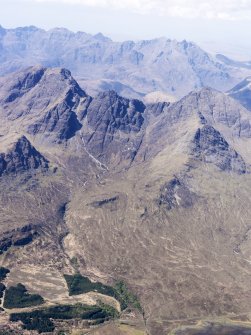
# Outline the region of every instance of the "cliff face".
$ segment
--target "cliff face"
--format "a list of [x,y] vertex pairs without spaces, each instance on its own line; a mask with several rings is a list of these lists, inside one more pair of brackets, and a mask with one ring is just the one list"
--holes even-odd
[[215,130],[212,126],[206,125],[198,129],[195,135],[194,140],[193,154],[200,160],[205,163],[213,163],[222,170],[227,171],[233,171],[239,173],[246,173],[246,165],[244,161],[240,155],[234,150],[233,150],[219,132]]
[[[34,67],[22,71],[16,76],[8,76],[6,79],[0,80],[0,86],[2,87],[0,100],[3,114],[8,120],[15,121],[19,126],[23,126],[24,130],[31,135],[44,134],[45,137],[49,137],[53,141],[60,142],[68,139],[74,135],[76,131],[80,129],[81,125],[78,121],[75,111],[81,100],[85,98],[86,94],[82,91],[68,70],[62,69],[51,70],[38,67]],[[7,83],[5,86],[5,80]]]
[[39,169],[44,170],[48,169],[48,162],[31,144],[25,136],[21,136],[14,144],[11,149],[6,152],[0,154],[0,175],[14,173],[16,174],[25,171]]
[[124,159],[129,160],[133,160],[136,155],[142,139],[142,129],[144,122],[144,112],[146,107],[141,101],[135,100],[131,100],[118,96],[115,91],[109,91],[100,94],[92,100],[87,109],[85,118],[83,121],[84,126],[81,131],[83,142],[87,148],[105,163],[109,165],[109,160],[114,158],[115,155],[118,162]]

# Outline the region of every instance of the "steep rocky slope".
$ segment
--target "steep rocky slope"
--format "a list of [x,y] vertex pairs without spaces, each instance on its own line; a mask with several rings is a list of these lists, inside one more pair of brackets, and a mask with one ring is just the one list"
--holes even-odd
[[12,148],[6,154],[1,152],[0,159],[0,175],[4,174],[17,173],[28,170],[41,168],[48,169],[48,162],[30,143],[25,136],[20,137],[14,144]]
[[[118,281],[124,282],[139,299],[142,309],[127,316],[122,314],[121,319],[129,325],[137,322],[138,332],[157,335],[168,334],[187,334],[186,326],[199,324],[189,334],[199,334],[195,331],[212,324],[212,329],[222,329],[219,334],[224,334],[224,322],[231,324],[239,320],[238,326],[249,327],[251,318],[250,292],[251,256],[250,214],[251,113],[229,96],[209,88],[191,93],[175,103],[145,104],[141,101],[123,98],[113,91],[100,93],[96,98],[88,96],[79,86],[68,70],[33,67],[4,78],[0,83],[1,118],[0,135],[1,168],[3,172],[0,178],[1,237],[0,243],[3,247],[0,264],[10,269],[7,286],[22,282],[31,292],[40,293],[49,304],[70,300],[63,276],[77,271],[91,279],[110,285]],[[130,330],[124,330],[115,322],[93,331],[99,334],[109,331],[115,334],[130,334]]]
[[32,65],[40,64],[51,67],[59,66],[69,68],[77,78],[82,87],[92,94],[101,91],[111,89],[115,90],[120,94],[130,97],[139,98],[143,95],[155,91],[161,91],[176,97],[181,97],[193,90],[208,86],[225,91],[232,87],[250,73],[250,68],[237,67],[232,63],[226,64],[225,59],[217,59],[210,55],[192,42],[171,40],[166,38],[160,38],[151,40],[115,42],[101,34],[92,35],[81,32],[74,33],[66,29],[58,28],[47,31],[32,26],[13,29],[0,28],[0,74],[5,74]]

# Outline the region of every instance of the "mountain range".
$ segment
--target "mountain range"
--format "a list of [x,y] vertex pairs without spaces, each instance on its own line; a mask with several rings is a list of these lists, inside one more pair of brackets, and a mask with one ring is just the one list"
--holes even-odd
[[[32,66],[0,78],[0,209],[0,237],[1,265],[10,270],[5,285],[9,287],[21,283],[31,292],[42,296],[46,306],[83,302],[93,304],[100,299],[111,304],[107,296],[97,293],[69,296],[64,275],[83,275],[92,281],[112,286],[117,282],[123,282],[138,300],[139,304],[131,306],[120,314],[117,320],[92,329],[93,334],[147,334],[156,335],[173,334],[177,335],[220,334],[250,334],[251,307],[250,292],[251,233],[250,216],[251,112],[229,95],[208,87],[193,91],[175,102],[145,103],[141,100],[122,97],[116,91],[103,91],[93,97],[83,90],[68,69]],[[37,42],[46,48],[47,42],[37,36],[51,36],[52,53],[59,52],[59,47],[67,47],[59,37],[91,40],[94,50],[112,42],[100,35],[92,37],[82,34],[72,34],[67,31],[44,32],[35,28],[21,29],[19,41],[28,40],[35,34]],[[141,44],[141,49],[150,48],[152,43],[174,44],[170,41],[159,40],[134,45],[114,44],[114,48],[123,46],[121,53],[126,60],[134,53],[133,62],[141,62],[142,56],[132,51]],[[11,57],[5,59],[9,65],[8,72],[25,64],[26,43],[20,42],[19,66]],[[184,42],[175,44],[178,53],[188,53],[196,47]],[[0,33],[14,39],[19,29]],[[8,324],[9,309],[5,308],[0,317]],[[117,61],[108,57],[112,70]],[[202,57],[207,66],[216,64]],[[87,59],[91,69],[95,58]],[[11,42],[9,48],[17,47],[17,43]],[[216,79],[221,71],[216,65]],[[75,66],[88,67],[79,61]],[[37,48],[32,42],[29,50]],[[38,60],[34,50],[33,59]],[[53,44],[58,40],[58,48]],[[73,56],[69,50],[69,60]]]
[[46,31],[33,26],[13,29],[5,29],[0,26],[0,76],[33,65],[39,65],[47,67],[63,67],[71,70],[82,88],[91,95],[95,95],[99,92],[106,90],[114,90],[121,95],[131,98],[141,99],[146,95],[155,91],[171,96],[171,100],[180,98],[192,91],[205,87],[210,87],[222,91],[226,91],[230,89],[245,77],[251,74],[250,64],[233,61],[222,55],[214,56],[206,52],[194,43],[185,40],[180,42],[162,37],[151,40],[115,42],[101,34],[92,35],[82,32],[74,33],[64,28],[57,28]]

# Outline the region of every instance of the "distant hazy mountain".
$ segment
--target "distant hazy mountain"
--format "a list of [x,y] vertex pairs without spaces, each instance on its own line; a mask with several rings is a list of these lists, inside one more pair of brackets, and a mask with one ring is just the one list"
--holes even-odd
[[173,96],[164,92],[158,91],[154,91],[144,96],[144,102],[147,104],[163,102],[175,102],[177,99]]
[[216,57],[218,60],[226,64],[227,65],[239,68],[251,69],[251,61],[237,61],[229,58],[221,54],[217,54]]
[[134,42],[133,41],[115,42],[101,34],[93,35],[82,32],[75,33],[63,28],[57,28],[47,31],[32,26],[13,29],[5,29],[0,26],[0,74],[5,74],[32,65],[40,64],[49,67],[65,67],[71,70],[83,88],[92,94],[104,89],[114,89],[120,94],[131,97],[137,98],[154,91],[160,91],[173,96],[180,97],[188,93],[192,90],[207,86],[224,91],[229,89],[246,76],[249,69],[245,69],[245,76],[234,67],[223,60],[217,60],[192,42],[171,40],[164,38]]
[[244,107],[251,111],[251,77],[248,77],[242,81],[228,92],[229,95],[240,102]]

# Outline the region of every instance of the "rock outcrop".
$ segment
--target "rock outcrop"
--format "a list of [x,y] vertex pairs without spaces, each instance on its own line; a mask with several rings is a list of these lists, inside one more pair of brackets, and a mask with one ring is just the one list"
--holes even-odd
[[14,247],[18,247],[26,245],[31,243],[39,234],[39,227],[33,226],[30,223],[29,225],[16,229],[8,231],[1,235],[0,240],[0,255],[7,251],[9,248]]
[[43,169],[43,170],[48,169],[48,162],[31,144],[25,136],[21,136],[17,141],[7,153],[0,153],[0,177],[4,174],[9,174],[13,173],[15,174],[26,171],[30,170]]
[[175,177],[164,185],[161,189],[161,192],[159,200],[159,204],[161,205],[165,205],[165,206],[169,211],[173,208],[182,207],[186,208],[192,206],[194,202],[196,199],[196,195],[192,192],[189,189],[184,183],[184,182],[179,179]]
[[10,75],[0,81],[0,101],[2,102],[3,114],[11,121],[17,120],[19,126],[22,124],[25,131],[32,135],[37,135],[42,134],[51,141],[60,142],[70,138],[82,127],[77,118],[76,112],[81,100],[86,99],[86,94],[81,89],[68,70],[64,69],[56,69],[52,70],[39,67],[31,67],[22,71],[16,76]]
[[203,127],[198,129],[195,134],[194,139],[192,151],[193,155],[204,163],[211,163],[215,165],[224,171],[231,171],[236,172],[241,174],[246,172],[246,165],[242,157],[232,148],[231,148],[227,142],[218,131],[211,126],[205,125]]
[[100,94],[90,102],[85,113],[86,115],[83,121],[83,128],[81,131],[83,141],[85,145],[96,157],[101,157],[106,163],[112,155],[120,154],[120,160],[124,158],[127,159],[132,160],[137,152],[142,138],[141,130],[144,122],[144,116],[145,106],[140,100],[132,100],[121,97],[114,91],[109,91]]

